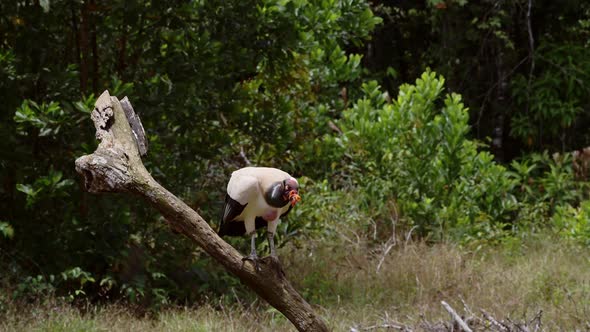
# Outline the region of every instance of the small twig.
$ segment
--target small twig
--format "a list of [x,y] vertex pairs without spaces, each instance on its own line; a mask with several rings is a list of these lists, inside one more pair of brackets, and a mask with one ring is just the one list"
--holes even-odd
[[541,310],[539,310],[539,311],[535,317],[529,322],[529,325],[533,326],[533,322],[535,322],[533,331],[535,332],[539,331],[542,325],[541,320],[542,315],[543,311]]
[[[383,252],[376,269],[376,273],[379,273],[379,271],[383,263],[385,258],[393,247],[396,245],[396,236],[395,232],[397,220],[396,219],[396,218],[391,217],[392,223],[392,233],[390,238],[385,245],[387,247],[386,248]],[[397,209],[395,213],[397,216]],[[394,208],[395,210],[395,205]]]
[[412,330],[403,325],[391,323],[385,323],[387,324],[375,325],[363,328],[362,330],[366,331],[383,328],[388,328],[396,329],[402,331],[412,331]]
[[481,323],[483,320],[472,311],[465,301],[462,296],[459,296],[459,298],[463,305],[464,309],[464,311],[470,316],[464,320],[468,323],[471,321],[475,321]]
[[413,332],[413,330],[407,326],[397,322],[385,322],[387,323],[380,324],[376,324],[371,326],[363,327],[358,326],[354,327],[350,327],[350,332],[371,331],[371,330],[382,329],[393,329],[406,332]]
[[407,234],[406,237],[405,244],[404,244],[406,247],[411,237],[412,232],[419,226],[413,226]]
[[247,157],[244,151],[243,147],[240,147],[240,157],[243,159],[247,166],[250,166],[251,164],[250,160]]
[[[376,269],[376,273],[379,273],[381,267],[384,261],[384,260],[390,251],[395,245],[395,243],[391,243],[391,244],[388,244],[387,247],[381,256],[381,257],[378,264]],[[389,241],[387,242],[389,243]]]
[[466,332],[472,332],[471,328],[466,324],[463,320],[455,311],[449,304],[444,301],[440,301],[443,306],[449,313],[452,316],[453,320],[457,322],[462,329]]
[[[510,318],[506,318],[506,320],[510,322],[517,330],[514,331],[529,332],[530,332],[526,326],[522,326],[522,324],[517,324],[519,323],[513,322]],[[509,331],[513,331],[512,329]]]
[[258,302],[258,298],[255,298],[254,301],[253,301],[249,304],[248,309],[249,310],[251,311],[254,307],[257,302]]
[[244,305],[238,296],[236,292],[234,287],[231,287],[232,292],[234,296],[234,297],[239,305],[241,305],[239,306],[243,308],[245,307]]
[[482,309],[481,310],[481,311],[486,320],[487,320],[493,325],[497,327],[502,331],[510,331],[509,327],[502,323],[497,321],[497,320],[488,313]]
[[[480,123],[483,116],[483,112],[485,105],[491,97],[492,93],[497,86],[501,82],[497,81],[487,90],[487,91],[484,95],[483,101],[482,101],[476,122],[476,126],[479,128],[480,127]],[[520,60],[508,73],[505,78],[507,79],[509,77],[524,63],[529,59],[530,59],[530,55],[529,55]],[[481,98],[482,95],[477,96]]]
[[328,125],[330,128],[331,129],[341,135],[343,134],[342,130],[333,122],[330,120],[329,122],[328,120]]
[[466,312],[472,316],[475,316],[471,309],[469,307],[466,302],[461,295],[459,298],[463,305],[465,312]]
[[396,244],[396,227],[398,220],[399,217],[396,204],[394,200],[393,204],[394,216],[391,217],[392,225],[392,233],[391,237],[394,245]]

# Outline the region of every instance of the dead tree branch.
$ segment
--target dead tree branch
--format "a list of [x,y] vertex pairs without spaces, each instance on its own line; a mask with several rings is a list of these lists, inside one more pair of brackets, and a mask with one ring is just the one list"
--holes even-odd
[[[106,192],[126,192],[139,195],[159,211],[178,230],[202,248],[261,297],[287,317],[299,331],[328,331],[327,327],[322,318],[315,313],[311,307],[297,292],[285,277],[279,262],[269,259],[262,259],[261,271],[257,272],[251,264],[243,264],[241,254],[217,235],[200,215],[154,180],[141,161],[140,154],[147,152],[147,145],[143,137],[143,128],[139,119],[134,113],[128,101],[122,103],[115,97],[111,97],[106,90],[97,100],[91,116],[96,128],[96,136],[101,142],[93,154],[80,157],[75,162],[77,172],[83,176],[86,190],[93,193]],[[128,120],[132,122],[133,130]]]
[[461,317],[455,311],[449,304],[444,301],[440,301],[443,306],[449,313],[453,319],[460,327],[463,331],[468,332],[472,332],[471,328],[469,327]]

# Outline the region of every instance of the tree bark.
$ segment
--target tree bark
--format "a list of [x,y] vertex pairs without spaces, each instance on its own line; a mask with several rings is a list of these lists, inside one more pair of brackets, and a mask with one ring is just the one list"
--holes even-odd
[[83,94],[88,92],[88,82],[90,62],[89,31],[89,18],[88,1],[85,1],[81,7],[81,17],[79,23],[78,37],[80,48],[79,60],[80,66],[80,88]]
[[142,163],[138,146],[137,135],[129,124],[123,108],[129,103],[122,104],[116,97],[111,97],[106,90],[98,99],[91,116],[96,128],[96,136],[101,142],[93,154],[80,157],[75,162],[77,172],[83,176],[85,189],[93,193],[103,192],[127,192],[136,194],[142,197],[158,210],[169,220],[172,226],[197,244],[261,297],[287,317],[299,331],[329,331],[321,317],[316,314],[308,303],[299,295],[286,278],[279,262],[266,257],[262,261],[258,272],[251,263],[242,261],[242,255],[219,237],[200,215],[154,180]]
[[96,5],[95,0],[90,0],[87,6],[91,7],[91,12],[88,16],[90,17],[90,24],[91,28],[90,33],[90,38],[92,54],[92,93],[98,93],[99,73],[99,59],[97,43],[97,23],[96,25],[97,18]]

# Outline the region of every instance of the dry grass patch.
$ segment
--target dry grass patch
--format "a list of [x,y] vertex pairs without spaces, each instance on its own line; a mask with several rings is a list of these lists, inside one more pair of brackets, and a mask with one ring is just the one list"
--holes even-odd
[[316,247],[295,255],[288,269],[288,273],[311,301],[322,305],[335,330],[346,330],[353,326],[371,326],[380,321],[388,320],[400,322],[418,328],[425,322],[449,321],[449,314],[441,305],[441,301],[446,301],[459,313],[469,316],[464,307],[479,315],[482,308],[498,319],[530,320],[542,309],[542,320],[548,330],[560,330],[569,331],[590,326],[590,249],[577,247],[545,239],[538,240],[511,247],[494,247],[474,252],[448,244],[427,245],[422,243],[399,244],[387,253],[378,272],[377,267],[382,258],[383,249],[379,246],[371,246],[361,241],[341,245]]
[[156,331],[227,331],[231,332],[254,331],[292,331],[292,325],[280,315],[274,312],[257,309],[248,310],[236,305],[228,307],[214,307],[210,305],[188,308],[168,308],[152,316],[138,315],[129,308],[118,305],[111,305],[103,307],[92,306],[82,311],[67,304],[52,300],[45,303],[23,308],[11,307],[0,323],[0,331]]
[[[586,330],[590,324],[590,249],[577,247],[545,239],[518,245],[488,248],[474,252],[448,244],[427,245],[423,243],[396,244],[383,256],[386,248],[360,240],[331,244],[311,242],[305,249],[283,249],[281,253],[287,275],[325,318],[334,331],[347,331],[397,322],[420,332],[425,326],[450,322],[449,314],[441,305],[441,301],[447,301],[460,315],[481,317],[483,309],[499,320],[510,318],[514,321],[530,320],[542,309],[543,331],[563,331]],[[9,303],[0,315],[0,330],[17,331],[293,331],[292,325],[277,311],[257,301],[250,303],[245,298],[235,302],[233,295],[231,300],[217,300],[201,306],[189,308],[168,308],[150,317],[134,315],[129,308],[118,305],[102,307],[90,306],[81,311],[53,300],[49,300],[40,305],[18,306]]]

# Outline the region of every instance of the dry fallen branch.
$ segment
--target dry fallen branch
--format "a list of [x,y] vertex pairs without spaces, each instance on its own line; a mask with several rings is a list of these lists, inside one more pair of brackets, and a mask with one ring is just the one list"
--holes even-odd
[[510,331],[510,327],[503,323],[498,321],[488,313],[486,311],[482,310],[481,310],[484,317],[493,327],[497,328],[497,331],[503,332],[504,331]]
[[413,330],[409,327],[400,323],[394,322],[385,322],[383,323],[365,327],[352,327],[350,328],[350,332],[370,331],[374,330],[387,329],[391,329],[406,332],[413,332]]
[[141,123],[127,100],[122,102],[105,91],[97,100],[91,116],[96,128],[96,136],[101,142],[93,154],[80,157],[76,161],[76,169],[83,177],[86,190],[94,193],[105,192],[127,192],[141,196],[160,212],[171,224],[176,229],[197,244],[261,297],[287,317],[299,331],[328,331],[327,326],[311,307],[297,292],[285,277],[279,262],[266,258],[261,261],[261,271],[257,272],[251,264],[243,264],[242,255],[218,236],[200,215],[156,182],[143,165],[140,156],[147,152],[147,145]]
[[350,332],[354,332],[380,330],[396,330],[408,332],[414,331],[435,332],[485,331],[496,332],[538,332],[543,331],[541,319],[542,317],[542,309],[530,320],[514,321],[509,318],[502,320],[495,319],[490,313],[480,309],[481,315],[477,315],[471,311],[465,301],[461,300],[465,308],[465,312],[470,315],[466,320],[444,301],[441,302],[446,311],[450,313],[452,318],[451,322],[445,321],[430,322],[425,318],[424,314],[419,314],[420,320],[417,326],[406,325],[390,319],[386,312],[385,317],[381,322],[365,327],[356,325],[350,328]]
[[472,332],[471,328],[466,324],[464,320],[460,317],[450,305],[444,301],[440,301],[443,306],[449,313],[453,319],[460,327],[463,331],[468,332]]

